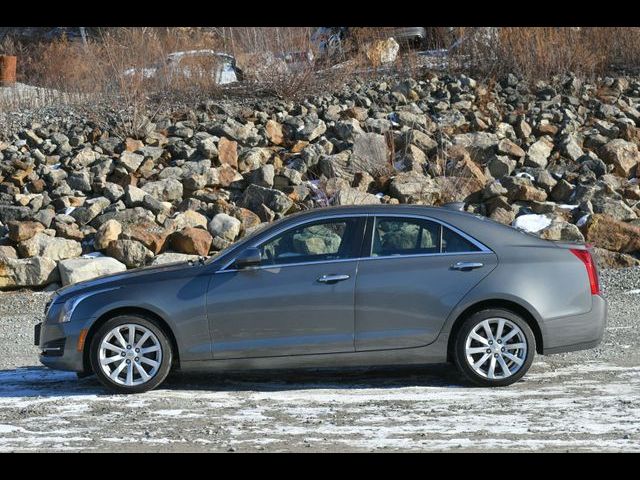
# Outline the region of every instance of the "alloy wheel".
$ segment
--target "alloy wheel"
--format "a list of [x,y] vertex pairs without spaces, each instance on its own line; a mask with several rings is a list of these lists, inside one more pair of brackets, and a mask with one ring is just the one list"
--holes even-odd
[[152,331],[142,325],[132,324],[124,324],[115,327],[104,335],[100,344],[99,353],[100,367],[105,375],[118,384],[128,386],[134,386],[146,383],[156,375],[162,363],[162,349],[160,341]]
[[503,318],[489,318],[480,322],[470,331],[465,340],[464,354],[469,365],[479,376],[493,380],[505,379],[514,375],[521,369],[526,360],[528,347],[526,336],[520,327],[510,320]]

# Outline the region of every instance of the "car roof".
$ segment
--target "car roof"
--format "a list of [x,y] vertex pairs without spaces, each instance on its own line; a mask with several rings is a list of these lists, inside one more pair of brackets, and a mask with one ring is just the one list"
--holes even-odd
[[383,204],[373,204],[369,205],[359,205],[337,206],[316,208],[286,216],[281,220],[284,224],[287,220],[298,221],[307,218],[312,219],[326,216],[353,215],[422,215],[447,223],[460,230],[493,249],[501,244],[520,245],[532,245],[549,244],[546,240],[525,233],[511,226],[502,224],[487,217],[442,206],[434,206],[399,204],[395,205]]

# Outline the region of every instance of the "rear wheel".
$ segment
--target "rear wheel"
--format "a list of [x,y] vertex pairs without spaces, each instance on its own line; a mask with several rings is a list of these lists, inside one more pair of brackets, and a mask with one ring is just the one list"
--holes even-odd
[[507,310],[497,309],[490,309],[478,312],[466,319],[458,332],[454,342],[454,359],[457,366],[464,376],[473,383],[480,386],[506,386],[514,383],[524,376],[532,364],[535,353],[535,336],[526,321],[514,313]]
[[90,357],[93,370],[98,378],[106,387],[121,393],[140,393],[153,389],[162,383],[168,374],[172,363],[172,350],[168,339],[164,332],[153,322],[143,317],[126,315],[116,317],[109,320],[103,324],[93,338],[90,347]]

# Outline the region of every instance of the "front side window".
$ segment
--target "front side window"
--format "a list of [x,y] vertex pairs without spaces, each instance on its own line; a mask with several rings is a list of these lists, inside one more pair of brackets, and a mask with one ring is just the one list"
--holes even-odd
[[272,265],[333,260],[351,258],[357,256],[355,249],[357,241],[358,218],[347,218],[322,221],[295,227],[280,234],[259,246],[263,265]]
[[403,255],[474,252],[481,251],[479,247],[456,232],[438,223],[424,219],[410,218],[376,217],[373,232],[373,242],[371,252],[371,256],[377,257]]

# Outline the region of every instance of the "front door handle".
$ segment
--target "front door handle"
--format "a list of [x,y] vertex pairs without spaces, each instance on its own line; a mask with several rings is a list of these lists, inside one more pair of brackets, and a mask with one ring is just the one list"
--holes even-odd
[[467,271],[483,267],[483,263],[475,262],[457,262],[450,267],[454,270]]
[[330,284],[335,283],[349,279],[351,277],[348,275],[343,275],[345,274],[341,275],[324,275],[320,276],[317,280],[317,282]]

